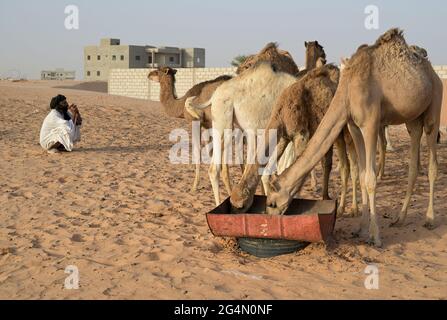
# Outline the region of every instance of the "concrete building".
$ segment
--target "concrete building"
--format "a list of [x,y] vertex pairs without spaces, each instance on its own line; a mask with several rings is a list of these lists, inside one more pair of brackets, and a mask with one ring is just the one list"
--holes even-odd
[[114,39],[108,38],[106,39],[101,39],[99,46],[88,46],[84,48],[84,79],[95,81],[108,81],[109,71],[113,69],[155,68],[163,66],[167,66],[175,68],[198,68],[205,67],[205,49],[197,48],[158,47],[150,46],[121,45],[119,39]]
[[75,80],[75,71],[67,71],[62,68],[57,68],[54,70],[47,70],[41,71],[41,80]]

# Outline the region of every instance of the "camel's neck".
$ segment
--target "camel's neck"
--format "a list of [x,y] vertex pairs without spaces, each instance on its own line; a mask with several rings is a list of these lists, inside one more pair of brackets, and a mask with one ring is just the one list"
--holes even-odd
[[316,64],[318,59],[317,52],[316,54],[315,50],[309,49],[306,52],[306,70],[310,70],[316,68]]
[[183,118],[184,116],[184,101],[178,100],[175,94],[174,77],[172,76],[167,76],[160,80],[160,101],[164,107],[165,111],[170,117]]

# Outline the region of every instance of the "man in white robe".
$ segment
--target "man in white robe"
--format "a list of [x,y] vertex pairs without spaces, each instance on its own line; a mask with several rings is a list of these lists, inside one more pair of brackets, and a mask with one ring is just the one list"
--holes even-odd
[[76,105],[68,105],[66,97],[62,95],[58,95],[52,99],[50,106],[51,110],[44,121],[40,133],[40,145],[50,153],[53,153],[61,151],[66,151],[71,152],[75,143],[81,140],[80,129],[82,122],[82,118]]

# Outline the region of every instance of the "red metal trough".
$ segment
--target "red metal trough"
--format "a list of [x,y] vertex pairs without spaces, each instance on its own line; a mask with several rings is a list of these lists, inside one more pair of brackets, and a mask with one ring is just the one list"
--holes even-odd
[[308,242],[314,242],[325,241],[331,236],[334,229],[336,218],[336,209],[337,205],[336,201],[328,200],[319,201],[315,200],[294,199],[285,214],[280,216],[265,215],[266,200],[266,196],[255,196],[253,204],[247,213],[239,214],[231,214],[231,208],[230,199],[225,200],[222,204],[207,214],[207,219],[210,230],[216,236],[243,238],[278,239],[292,240]]

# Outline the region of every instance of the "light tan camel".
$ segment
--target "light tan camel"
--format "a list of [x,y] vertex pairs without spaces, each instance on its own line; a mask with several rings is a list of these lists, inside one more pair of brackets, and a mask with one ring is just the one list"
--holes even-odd
[[[163,67],[149,73],[148,78],[153,81],[160,83],[160,101],[165,111],[169,116],[177,118],[185,118],[188,122],[199,121],[202,128],[208,129],[212,127],[211,111],[210,108],[203,110],[198,118],[192,116],[185,107],[185,102],[188,97],[195,96],[198,102],[204,102],[209,100],[216,89],[223,83],[232,78],[231,76],[223,75],[213,80],[202,82],[194,86],[181,98],[177,98],[175,91],[175,75],[177,70],[167,67]],[[200,164],[196,164],[195,177],[191,191],[195,192],[198,186],[200,177]],[[223,181],[229,181],[227,167],[223,167]]]
[[347,123],[353,138],[359,161],[361,187],[362,191],[362,219],[359,235],[368,234],[369,224],[369,242],[378,246],[382,246],[376,213],[376,152],[379,129],[381,125],[394,125],[405,123],[411,136],[411,155],[408,185],[405,199],[401,212],[393,224],[402,224],[406,217],[417,174],[417,164],[422,130],[426,133],[429,152],[429,174],[430,194],[425,226],[430,229],[435,227],[434,200],[434,187],[437,174],[437,165],[436,142],[439,129],[441,105],[443,92],[442,83],[427,59],[414,53],[405,41],[401,29],[391,29],[380,37],[374,45],[361,47],[352,57],[342,74],[338,88],[329,109],[301,157],[279,177],[272,179],[272,190],[267,200],[267,214],[280,214],[284,213],[293,197],[300,189],[303,179],[330,148]]

